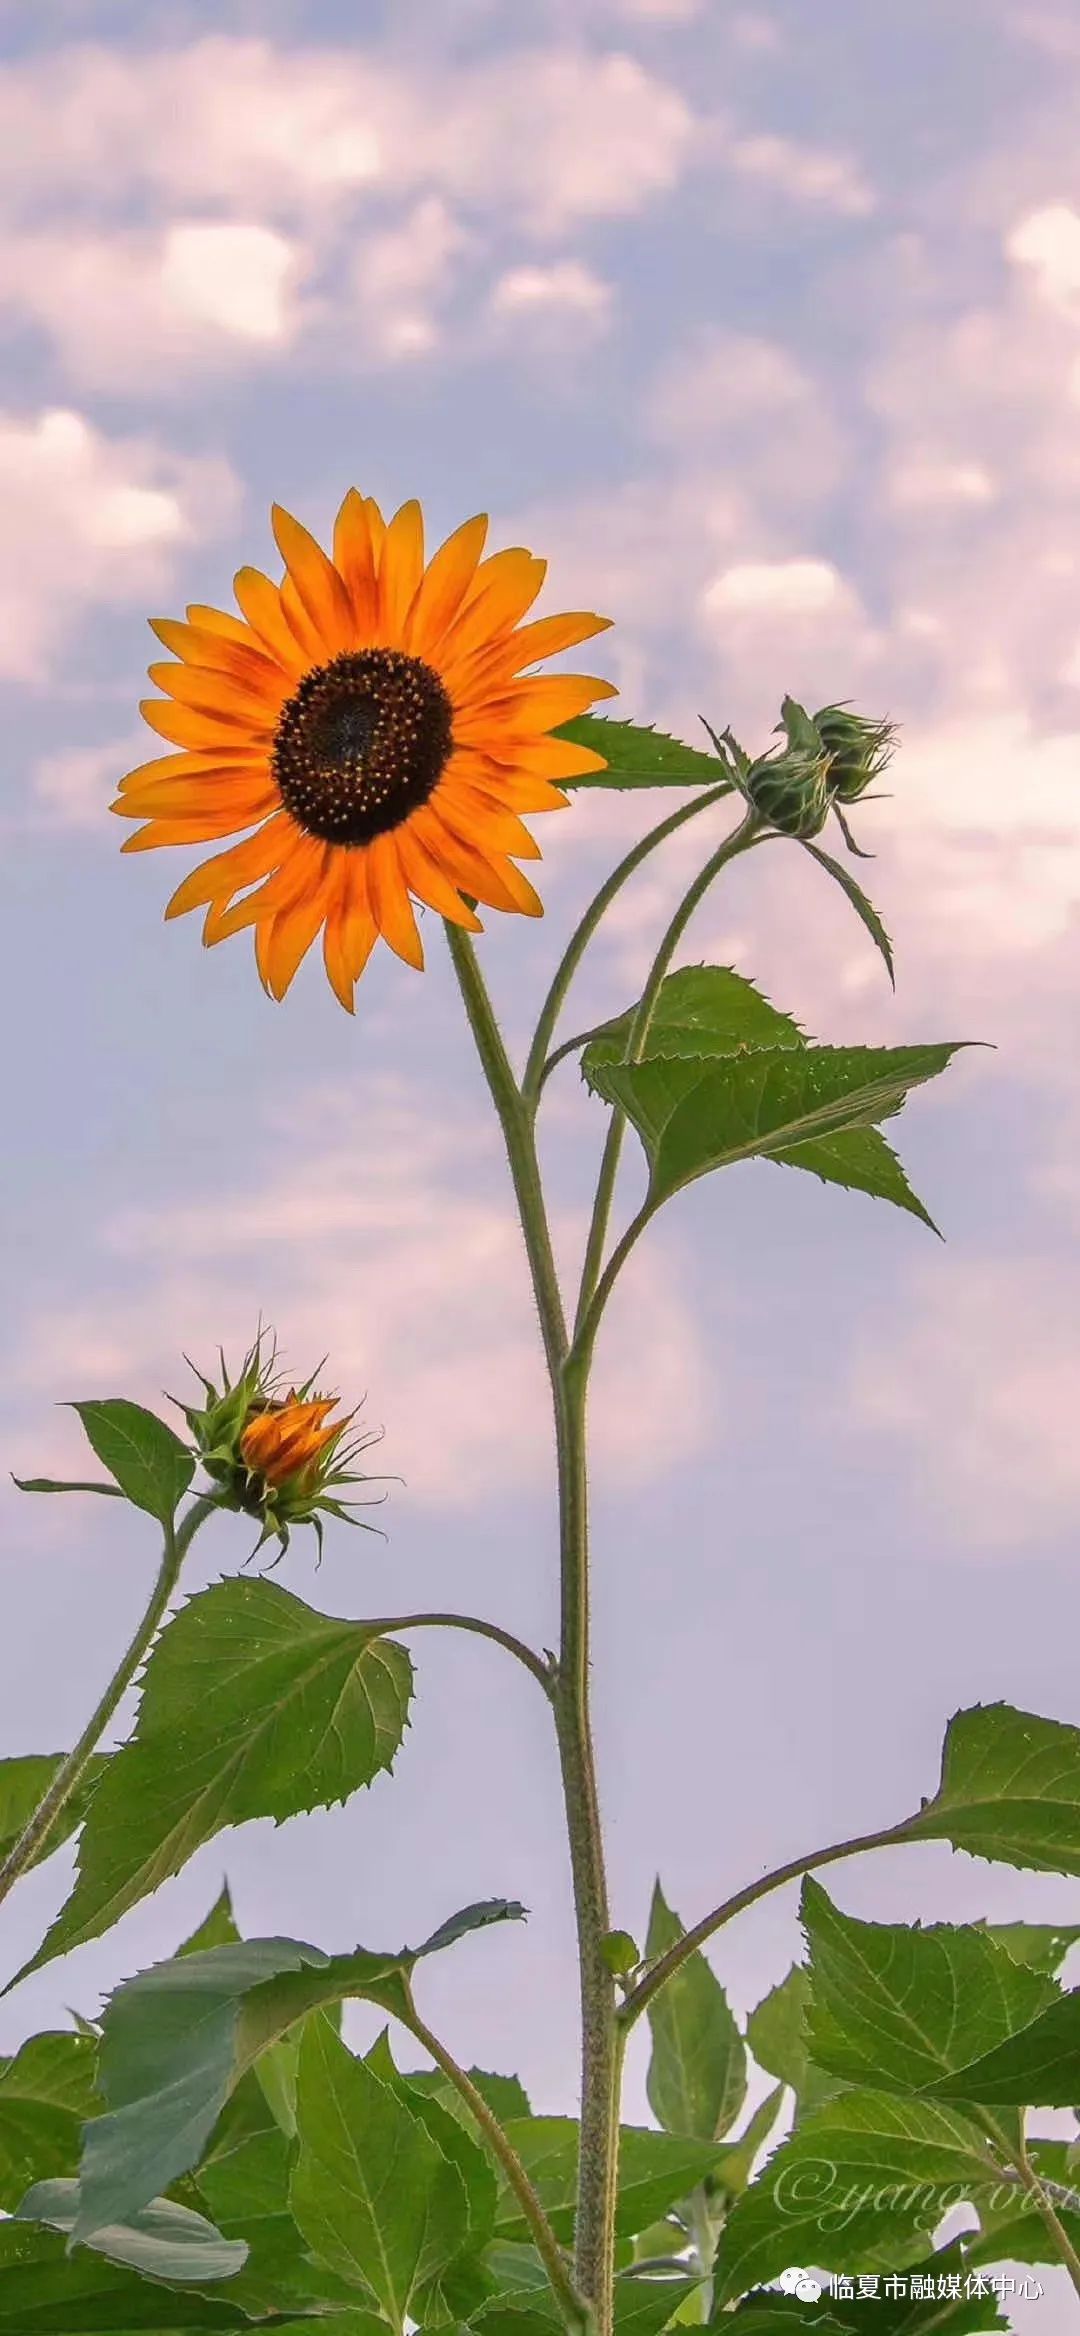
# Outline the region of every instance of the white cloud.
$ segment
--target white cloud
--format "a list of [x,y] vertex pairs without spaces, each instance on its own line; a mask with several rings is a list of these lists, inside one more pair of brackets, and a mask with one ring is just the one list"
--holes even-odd
[[565,259],[546,266],[526,265],[507,270],[494,284],[489,301],[493,312],[516,321],[525,318],[559,316],[575,321],[606,322],[613,304],[613,288],[590,268],[576,259]]
[[843,475],[847,449],[828,394],[780,343],[761,337],[711,329],[695,334],[661,369],[645,395],[642,422],[647,436],[683,463],[709,459],[722,475],[736,475],[759,509],[803,510],[829,498]]
[[933,1269],[917,1268],[911,1321],[886,1354],[876,1338],[856,1353],[832,1423],[906,1445],[910,1484],[956,1531],[956,1546],[975,1555],[1009,1553],[1040,1535],[1057,1533],[1074,1517],[1080,1493],[1080,1446],[1074,1429],[1080,1400],[1080,1368],[1075,1335],[1078,1288],[1062,1260],[935,1257]]
[[[367,1424],[386,1424],[386,1441],[371,1464],[404,1475],[410,1502],[465,1506],[509,1486],[542,1481],[550,1462],[550,1417],[535,1320],[511,1197],[498,1183],[502,1153],[492,1137],[426,1113],[389,1082],[357,1110],[335,1088],[296,1098],[270,1116],[267,1174],[193,1199],[119,1213],[103,1228],[102,1249],[110,1264],[107,1315],[91,1303],[57,1303],[21,1329],[6,1378],[8,1401],[24,1415],[27,1400],[106,1380],[153,1404],[170,1357],[244,1349],[260,1309],[279,1334],[285,1364],[303,1374],[329,1350],[327,1374],[350,1404],[368,1389]],[[644,1249],[616,1297],[598,1352],[593,1419],[597,1467],[639,1483],[688,1456],[709,1429],[711,1398],[702,1352],[667,1255]],[[648,1439],[642,1438],[640,1354],[649,1352]],[[139,1295],[124,1296],[116,1260],[137,1262]],[[579,1255],[585,1226],[565,1221],[559,1245]]]
[[744,178],[797,203],[852,218],[867,217],[877,208],[875,193],[855,163],[847,156],[774,134],[760,134],[727,140],[722,153],[727,166]]
[[352,298],[344,317],[335,305],[328,323],[335,342],[348,332],[359,359],[367,361],[374,355],[387,362],[427,353],[440,340],[440,315],[454,288],[455,264],[473,241],[440,197],[425,197],[397,225],[364,239],[351,269]]
[[738,563],[720,573],[707,585],[702,596],[703,609],[710,616],[746,615],[811,616],[833,611],[842,601],[847,588],[833,564],[819,559],[797,558],[782,561]]
[[937,508],[953,509],[956,505],[993,503],[999,492],[997,483],[984,464],[946,461],[915,452],[895,465],[889,477],[887,491],[896,508],[922,510]]
[[110,439],[74,410],[50,409],[31,419],[0,413],[0,533],[5,547],[0,585],[0,674],[39,681],[72,622],[90,605],[138,603],[167,584],[177,555],[189,544],[229,526],[238,506],[239,484],[223,459],[172,456],[151,438]]
[[44,807],[47,825],[101,830],[108,801],[115,795],[120,776],[146,758],[147,732],[140,734],[130,734],[96,747],[66,749],[43,757],[35,764],[32,779],[34,798]]
[[1032,272],[1040,295],[1053,307],[1080,319],[1080,211],[1067,204],[1057,203],[1033,210],[1018,222],[1006,238],[1006,255]]
[[310,260],[298,243],[251,221],[177,221],[160,231],[60,230],[9,233],[0,243],[0,305],[42,327],[51,337],[70,378],[94,389],[182,389],[191,372],[234,368],[271,348],[288,349],[300,323],[295,297]]

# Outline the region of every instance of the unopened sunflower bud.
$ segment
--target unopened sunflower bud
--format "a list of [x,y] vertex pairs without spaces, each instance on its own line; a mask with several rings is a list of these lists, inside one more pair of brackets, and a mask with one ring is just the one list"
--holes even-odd
[[846,711],[847,702],[823,708],[813,716],[813,725],[830,757],[827,785],[830,798],[841,803],[851,803],[857,800],[884,769],[891,756],[896,735],[896,726],[888,721],[876,721]]
[[744,779],[745,791],[752,806],[776,831],[800,839],[815,836],[825,824],[830,808],[828,780],[831,759],[813,721],[793,699],[784,698],[781,725],[787,736],[787,747],[752,763]]
[[281,1378],[273,1374],[274,1347],[264,1362],[261,1330],[235,1383],[231,1383],[221,1354],[222,1386],[218,1388],[190,1363],[208,1399],[201,1408],[180,1404],[204,1469],[214,1487],[215,1504],[257,1518],[263,1527],[255,1550],[274,1534],[286,1550],[292,1524],[311,1523],[322,1550],[322,1511],[351,1524],[362,1523],[348,1512],[358,1504],[342,1502],[335,1489],[349,1483],[376,1481],[343,1465],[379,1439],[374,1435],[353,1437],[346,1446],[342,1441],[356,1411],[330,1424],[338,1397],[311,1393],[315,1375],[301,1386],[280,1394]]

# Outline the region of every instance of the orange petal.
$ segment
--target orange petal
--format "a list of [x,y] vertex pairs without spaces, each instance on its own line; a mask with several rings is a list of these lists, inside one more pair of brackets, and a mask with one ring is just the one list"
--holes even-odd
[[604,756],[566,740],[546,736],[537,739],[514,741],[511,769],[526,775],[535,775],[558,783],[583,774],[608,767]]
[[475,576],[486,539],[489,522],[487,516],[478,516],[462,524],[436,551],[419,584],[402,630],[403,647],[422,658],[436,653],[447,629],[459,613],[465,595]]
[[424,566],[424,534],[421,507],[415,498],[402,505],[387,527],[379,565],[377,639],[384,644],[397,645],[401,641],[405,620],[422,578]]
[[378,505],[373,498],[368,497],[364,500],[371,540],[374,563],[377,575],[379,571],[386,532],[386,523]]
[[371,641],[375,628],[378,605],[378,578],[368,505],[355,489],[349,489],[334,522],[333,557],[349,597],[356,645],[361,647]]
[[206,861],[186,877],[171,898],[165,912],[166,920],[222,897],[226,897],[265,876],[290,852],[296,831],[287,815],[280,810],[271,815],[255,835]]
[[184,752],[154,758],[130,771],[118,782],[121,793],[138,790],[144,785],[166,778],[196,776],[224,767],[253,769],[266,767],[266,751],[242,746],[231,746],[227,754],[220,751]]
[[234,676],[236,680],[278,705],[289,685],[289,680],[280,664],[256,646],[249,629],[238,624],[237,630],[248,635],[243,644],[202,627],[168,620],[150,620],[151,628],[169,651],[192,667],[209,669]]
[[[280,1001],[286,993],[300,964],[310,948],[324,920],[330,889],[330,871],[326,870],[310,892],[273,917],[265,959],[267,982],[273,996]],[[323,846],[328,855],[331,847]]]
[[365,869],[371,912],[382,936],[403,961],[422,971],[424,966],[423,948],[393,836],[388,834],[375,838],[365,851]]
[[171,780],[143,790],[136,805],[121,797],[118,805],[124,816],[153,818],[230,817],[235,828],[245,827],[272,811],[282,801],[277,788],[267,776],[261,783],[248,772],[233,774],[219,772],[209,776]]
[[572,612],[564,615],[544,617],[516,629],[497,651],[499,658],[507,658],[507,673],[516,673],[528,666],[575,646],[612,626],[612,620],[585,612]]
[[568,797],[545,779],[529,774],[520,774],[514,769],[467,750],[462,750],[452,758],[443,774],[442,784],[460,779],[498,810],[526,814],[570,807]]
[[294,579],[286,573],[280,588],[281,608],[291,632],[304,657],[308,669],[326,664],[329,654],[319,631],[307,614]]
[[255,736],[272,737],[275,721],[275,709],[268,704],[264,691],[252,692],[228,675],[184,664],[155,663],[148,668],[148,676],[155,686],[168,693],[176,702],[200,712],[241,724]]
[[497,867],[471,844],[464,843],[439,816],[433,805],[429,804],[413,815],[410,827],[435,860],[466,893],[489,906],[506,911],[542,914],[542,905],[524,878],[506,861]]
[[348,592],[335,566],[306,528],[277,504],[272,507],[271,520],[274,536],[304,612],[325,654],[333,657],[353,644],[354,634],[352,610]]
[[261,925],[303,901],[308,901],[322,886],[331,866],[325,855],[333,849],[318,839],[298,834],[286,854],[262,884],[215,913],[213,921],[214,940],[223,939],[251,925]]
[[412,831],[411,826],[404,828],[398,841],[398,855],[405,880],[414,895],[437,913],[472,932],[482,931],[483,927],[475,912],[467,908],[459,894],[430,853]]
[[279,588],[261,572],[247,565],[238,571],[234,579],[234,595],[251,629],[271,654],[293,678],[304,671],[307,662],[283,613]]
[[123,853],[153,849],[168,845],[175,846],[212,841],[228,835],[237,833],[250,824],[251,820],[228,809],[220,813],[210,812],[200,816],[155,818],[126,838],[121,846]]
[[541,848],[514,813],[473,788],[464,779],[443,779],[434,798],[441,815],[465,841],[475,841],[482,850],[531,859],[542,858]]
[[445,636],[439,669],[451,687],[457,666],[477,647],[512,627],[532,604],[541,589],[546,572],[546,563],[518,547],[500,552],[481,564],[460,615]]
[[169,701],[149,700],[140,702],[140,713],[151,728],[174,744],[227,756],[230,747],[235,744],[256,744],[250,720],[230,720],[220,714],[211,714]]
[[478,698],[454,713],[453,733],[456,744],[476,747],[501,760],[513,760],[515,742],[555,728],[583,715],[596,700],[618,694],[612,685],[584,676],[560,675],[535,678],[517,685],[503,686],[501,695]]

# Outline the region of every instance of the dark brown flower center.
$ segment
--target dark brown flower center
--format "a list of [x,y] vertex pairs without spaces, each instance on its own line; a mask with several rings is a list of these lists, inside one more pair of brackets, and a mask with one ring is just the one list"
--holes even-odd
[[452,749],[452,704],[440,677],[422,661],[395,649],[373,648],[343,654],[306,674],[282,708],[270,760],[285,807],[305,833],[334,845],[363,845],[397,828],[432,796]]

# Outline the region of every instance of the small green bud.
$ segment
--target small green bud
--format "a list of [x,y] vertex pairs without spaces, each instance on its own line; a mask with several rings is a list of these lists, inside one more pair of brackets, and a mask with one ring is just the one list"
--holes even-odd
[[830,797],[842,803],[854,803],[881,773],[891,756],[897,727],[888,721],[877,721],[848,712],[845,703],[826,707],[813,716],[813,725],[831,758],[827,784]]
[[745,790],[751,805],[778,832],[800,839],[812,837],[823,828],[831,807],[828,782],[831,758],[814,723],[798,703],[788,696],[783,702],[781,723],[776,727],[786,732],[787,746],[754,762],[745,777]]
[[601,1954],[608,1969],[617,1977],[625,1976],[637,1969],[642,1959],[639,1948],[633,1938],[626,1931],[616,1930],[605,1934],[600,1943]]

